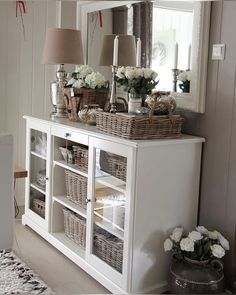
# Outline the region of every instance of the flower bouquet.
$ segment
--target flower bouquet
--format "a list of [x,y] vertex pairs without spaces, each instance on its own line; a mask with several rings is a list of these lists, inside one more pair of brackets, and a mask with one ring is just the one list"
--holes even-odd
[[108,83],[104,76],[98,72],[95,72],[91,66],[85,65],[76,66],[75,72],[71,73],[71,78],[68,82],[66,87],[73,88],[74,97],[75,96],[79,97],[79,109],[83,108],[85,105],[98,104],[100,108],[104,108],[107,97],[108,91]]
[[178,76],[177,75],[177,80],[181,82],[179,85],[180,88],[183,92],[188,93],[190,92],[190,87],[191,75],[191,71],[189,70],[186,71],[180,70]]
[[156,85],[158,84],[159,80],[156,80],[156,79],[158,75],[156,72],[149,68],[145,68],[125,67],[119,67],[118,69],[115,77],[118,84],[118,85],[123,86],[128,93],[136,94],[141,95],[151,94]]
[[98,72],[94,72],[93,68],[87,65],[79,65],[81,66],[76,66],[75,73],[74,71],[71,75],[71,79],[68,81],[67,86],[77,88],[99,89],[104,89],[108,87],[105,77]]
[[118,85],[124,87],[124,90],[128,92],[129,102],[129,112],[135,112],[140,106],[144,104],[147,94],[151,94],[153,89],[155,88],[159,81],[157,78],[158,74],[156,72],[149,68],[124,67],[119,67],[116,74],[115,78]]
[[166,239],[164,243],[164,251],[173,251],[173,257],[168,280],[168,284],[170,292],[175,294],[180,293],[196,294],[197,293],[205,294],[216,293],[218,294],[223,292],[225,287],[223,268],[223,263],[219,260],[225,255],[225,251],[229,249],[229,243],[221,233],[215,230],[211,232],[202,226],[198,226],[195,230],[188,233],[184,232],[182,227],[175,228],[169,238]]
[[215,258],[221,258],[225,255],[225,251],[229,249],[229,243],[221,233],[215,230],[213,231],[209,231],[203,226],[198,226],[195,230],[187,234],[182,227],[175,228],[169,238],[166,239],[164,243],[164,251],[172,251],[174,255],[178,260],[182,260],[186,257],[193,260],[203,261],[207,261],[211,260]]

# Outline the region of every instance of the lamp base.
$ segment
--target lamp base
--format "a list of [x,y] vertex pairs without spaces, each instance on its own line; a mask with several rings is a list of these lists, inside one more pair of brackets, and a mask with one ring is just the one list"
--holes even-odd
[[50,116],[52,119],[57,118],[68,118],[68,116],[67,112],[63,111],[65,112],[60,111],[60,112],[53,111],[50,115]]
[[64,99],[64,91],[65,93],[64,87],[66,86],[67,80],[66,81],[67,74],[65,70],[63,65],[60,65],[60,66],[56,74],[57,80],[51,83],[51,97],[52,105],[54,106],[54,110],[51,114],[51,118],[67,118],[68,116],[66,107]]

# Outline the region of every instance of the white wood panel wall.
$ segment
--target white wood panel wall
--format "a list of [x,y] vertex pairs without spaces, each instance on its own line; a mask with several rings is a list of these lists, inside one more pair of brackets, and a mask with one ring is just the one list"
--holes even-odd
[[[56,1],[26,1],[27,13],[23,16],[25,27],[26,37],[24,40],[20,16],[16,17],[15,1],[0,1],[0,78],[0,132],[8,132],[14,135],[15,149],[15,162],[24,167],[25,163],[25,123],[22,117],[25,114],[39,116],[48,115],[51,110],[49,82],[55,79],[55,72],[54,66],[45,66],[41,64],[41,57],[45,34],[47,27],[57,26],[59,21],[60,7],[60,2]],[[19,203],[23,205],[24,199],[24,180],[18,180],[16,193]]]

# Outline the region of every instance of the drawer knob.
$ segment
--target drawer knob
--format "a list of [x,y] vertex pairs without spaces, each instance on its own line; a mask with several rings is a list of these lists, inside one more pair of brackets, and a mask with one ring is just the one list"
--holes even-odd
[[49,177],[46,177],[47,182],[49,179]]
[[65,133],[65,137],[67,138],[71,136],[71,134],[69,133]]
[[86,203],[92,202],[91,201],[91,199],[86,198]]

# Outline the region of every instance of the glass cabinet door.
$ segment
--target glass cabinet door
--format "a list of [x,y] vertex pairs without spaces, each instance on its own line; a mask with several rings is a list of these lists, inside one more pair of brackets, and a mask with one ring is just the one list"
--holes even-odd
[[29,172],[28,177],[26,181],[26,205],[27,215],[31,218],[35,220],[41,227],[46,228],[48,227],[48,206],[49,202],[48,198],[49,194],[49,186],[48,182],[49,178],[49,167],[48,152],[50,147],[49,144],[50,139],[49,134],[48,126],[42,126],[39,124],[36,130],[35,126],[28,126],[27,131],[27,142],[26,161],[26,165]]
[[90,249],[90,254],[93,258],[97,268],[100,264],[100,267],[103,271],[110,274],[113,279],[121,281],[127,266],[126,251],[128,240],[126,216],[127,212],[127,206],[129,209],[130,195],[130,185],[127,184],[131,181],[128,176],[128,171],[131,161],[131,153],[130,148],[117,144],[112,144],[106,145],[106,141],[100,140],[95,140],[96,144],[90,145],[91,153],[90,153],[93,163],[89,166],[92,170],[91,199],[91,233],[90,238],[91,242]]

